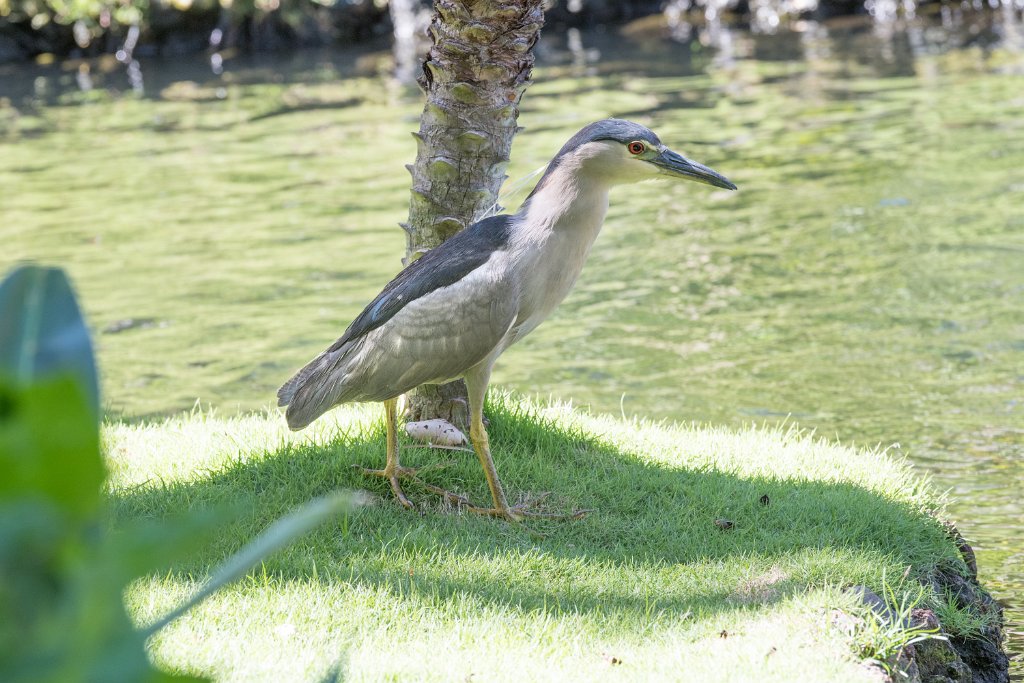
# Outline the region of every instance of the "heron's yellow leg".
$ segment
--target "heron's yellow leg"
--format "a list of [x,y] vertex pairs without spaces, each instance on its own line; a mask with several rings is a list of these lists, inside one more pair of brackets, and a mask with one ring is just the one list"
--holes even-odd
[[404,507],[412,509],[413,505],[404,494],[398,479],[403,476],[414,476],[417,470],[402,467],[399,461],[399,452],[397,434],[397,399],[390,399],[384,402],[386,427],[386,464],[384,470],[377,470],[361,468],[364,474],[382,477],[388,480],[398,502]]
[[471,418],[470,437],[475,451],[479,459],[487,480],[494,504],[494,509],[483,509],[471,507],[471,511],[503,517],[515,521],[521,518],[508,504],[504,491],[490,452],[488,436],[482,420],[482,404],[478,410],[471,397]]
[[[421,469],[405,467],[400,464],[399,457],[399,448],[397,434],[397,399],[391,399],[384,402],[386,425],[386,446],[387,452],[385,469],[380,470],[357,467],[363,474],[387,479],[399,503],[409,509],[415,508],[404,493],[398,479],[411,480],[428,491],[444,498],[451,504],[460,505],[469,505],[468,500],[464,497],[427,483],[418,478],[417,474]],[[445,467],[442,463],[433,467]]]
[[399,479],[411,480],[428,491],[444,498],[451,504],[460,506],[470,512],[501,518],[511,521],[520,521],[525,518],[579,519],[586,511],[579,511],[569,514],[554,514],[534,512],[523,505],[510,506],[508,502],[490,452],[488,435],[483,423],[483,400],[489,370],[482,377],[467,375],[470,404],[470,438],[485,474],[495,506],[488,508],[473,506],[465,497],[426,483],[417,477],[417,469],[405,467],[400,464],[397,434],[397,401],[393,399],[385,402],[387,456],[385,468],[381,470],[360,468],[364,474],[381,477],[388,480],[398,502],[409,510],[414,507],[402,490]]
[[[517,522],[527,518],[568,519],[581,519],[588,511],[580,510],[567,514],[537,512],[529,509],[529,503],[513,506],[509,505],[490,452],[489,439],[483,421],[483,405],[490,373],[490,364],[484,363],[465,374],[465,379],[467,384],[470,412],[470,438],[485,474],[492,497],[494,506],[490,508],[467,506],[466,509],[474,513],[498,517]],[[533,502],[537,503],[544,498],[546,494]]]
[[[474,513],[503,518],[509,521],[519,522],[526,518],[567,519],[579,519],[586,515],[587,510],[578,510],[568,514],[539,512],[529,509],[531,502],[513,506],[509,505],[490,453],[488,436],[482,422],[482,414],[471,424],[471,437],[474,447],[485,473],[494,503],[493,508],[483,508],[467,505],[465,509]],[[544,494],[531,503],[539,503],[548,494]]]

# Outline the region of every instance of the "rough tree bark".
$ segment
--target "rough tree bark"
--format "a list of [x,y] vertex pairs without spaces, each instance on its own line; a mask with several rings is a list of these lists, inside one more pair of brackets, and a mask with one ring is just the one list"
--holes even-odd
[[[409,221],[403,227],[407,233],[406,265],[474,222],[495,204],[505,174],[517,125],[520,99],[531,81],[534,58],[532,50],[544,21],[543,0],[435,0],[433,17],[428,31],[432,42],[419,82],[427,97],[418,133],[413,133],[419,145],[415,164],[408,167],[413,177]],[[442,417],[464,427],[469,420],[464,385],[461,381],[438,387],[422,387],[410,397],[406,413],[414,420]]]

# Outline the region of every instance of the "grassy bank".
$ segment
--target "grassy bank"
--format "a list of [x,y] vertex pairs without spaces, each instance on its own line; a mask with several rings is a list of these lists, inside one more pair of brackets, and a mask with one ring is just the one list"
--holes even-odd
[[[555,509],[596,508],[579,522],[533,521],[520,526],[458,513],[411,486],[407,490],[424,514],[406,512],[390,501],[382,481],[362,479],[349,465],[379,466],[383,459],[384,430],[375,406],[339,410],[300,435],[288,434],[276,413],[225,420],[197,413],[154,424],[106,426],[115,518],[119,523],[210,506],[232,506],[243,515],[220,531],[192,561],[136,583],[128,593],[129,608],[139,622],[152,621],[185,597],[215,564],[285,511],[334,488],[369,488],[382,501],[312,533],[166,630],[151,644],[156,658],[168,667],[214,675],[220,680],[313,680],[338,662],[347,680],[531,681],[598,680],[794,680],[795,671],[817,681],[878,680],[859,660],[901,637],[833,627],[836,609],[857,610],[840,588],[863,583],[881,594],[884,584],[949,611],[939,595],[919,595],[916,580],[940,565],[963,566],[955,547],[931,515],[942,502],[904,463],[882,453],[829,444],[791,430],[753,428],[735,433],[712,428],[626,423],[500,396],[489,409],[495,461],[513,498],[552,492],[543,504]],[[407,448],[404,464],[452,463],[424,476],[428,481],[487,501],[486,485],[474,454]]]

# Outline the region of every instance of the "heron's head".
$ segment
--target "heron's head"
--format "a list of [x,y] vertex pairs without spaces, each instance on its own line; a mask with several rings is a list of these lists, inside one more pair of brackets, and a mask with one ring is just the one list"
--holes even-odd
[[633,122],[617,119],[606,119],[587,125],[565,144],[549,165],[549,172],[559,167],[602,180],[610,185],[636,182],[649,179],[672,177],[690,180],[732,190],[737,189],[735,185],[721,174],[670,149],[649,129]]

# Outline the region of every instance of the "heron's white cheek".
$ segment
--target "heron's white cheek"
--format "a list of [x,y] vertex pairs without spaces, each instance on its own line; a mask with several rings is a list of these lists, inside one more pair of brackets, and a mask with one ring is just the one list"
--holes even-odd
[[619,183],[634,183],[657,178],[661,175],[656,167],[649,163],[638,159],[630,159],[623,164],[618,179]]

